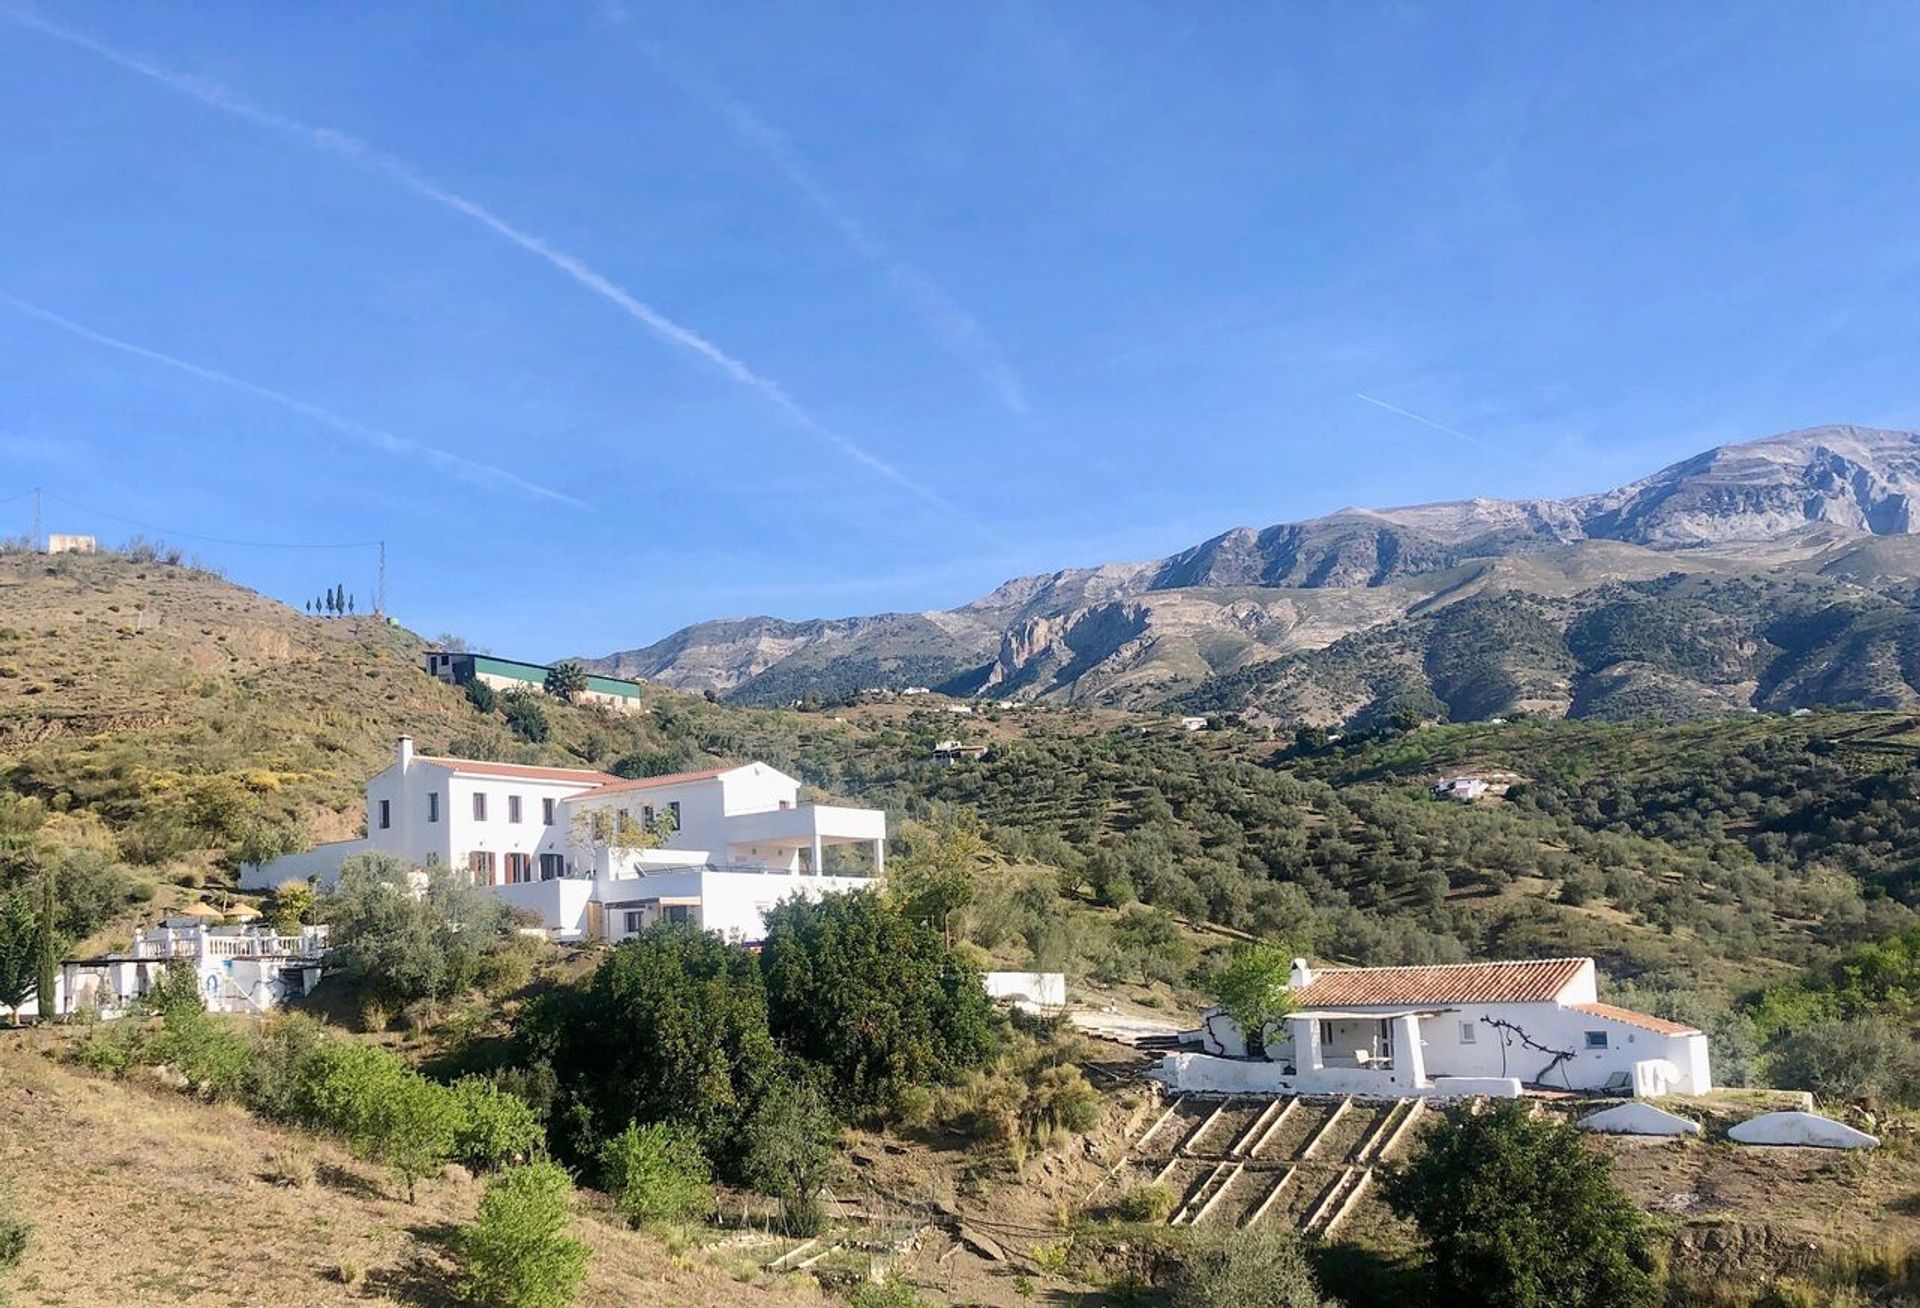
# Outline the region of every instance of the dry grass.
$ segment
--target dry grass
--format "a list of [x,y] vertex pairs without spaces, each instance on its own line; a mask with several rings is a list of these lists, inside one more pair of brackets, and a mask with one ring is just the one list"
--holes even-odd
[[[90,1308],[105,1304],[272,1305],[276,1308],[375,1303],[449,1305],[446,1237],[473,1214],[481,1187],[468,1181],[424,1184],[415,1207],[402,1202],[388,1174],[358,1162],[331,1144],[266,1125],[237,1108],[199,1103],[161,1090],[99,1080],[48,1059],[28,1033],[0,1032],[0,1179],[34,1226],[33,1243],[14,1280],[19,1304]],[[818,1302],[818,1294],[780,1279],[747,1284],[701,1258],[674,1259],[653,1240],[584,1214],[575,1225],[594,1251],[580,1308],[718,1304],[771,1305]],[[287,1184],[288,1160],[304,1158],[313,1167],[311,1185]]]

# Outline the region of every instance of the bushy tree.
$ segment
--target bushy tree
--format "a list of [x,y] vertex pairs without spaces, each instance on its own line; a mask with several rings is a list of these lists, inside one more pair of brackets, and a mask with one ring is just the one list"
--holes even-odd
[[603,1143],[629,1123],[680,1122],[692,1127],[705,1154],[724,1172],[738,1171],[740,1130],[778,1057],[768,1029],[766,997],[753,955],[686,924],[659,923],[615,949],[583,988],[555,992],[530,1006],[518,1030],[529,1060],[550,1062],[560,1088],[553,1116],[556,1144],[583,1162],[596,1157]]
[[545,742],[550,734],[550,725],[545,709],[534,694],[526,691],[513,691],[502,697],[505,707],[505,717],[509,727],[520,740],[536,744]]
[[798,1065],[770,1083],[746,1126],[744,1171],[747,1181],[762,1193],[780,1199],[787,1229],[795,1235],[813,1235],[824,1221],[820,1198],[840,1173],[839,1128],[815,1074]]
[[1226,1015],[1238,1025],[1246,1040],[1249,1054],[1263,1045],[1268,1028],[1294,1008],[1289,983],[1292,954],[1283,946],[1259,942],[1235,950],[1213,981],[1213,996]]
[[435,864],[426,871],[424,890],[417,887],[409,864],[387,855],[360,855],[346,860],[337,884],[315,911],[331,925],[330,968],[378,1003],[397,1006],[423,999],[444,1003],[475,986],[486,953],[498,948],[510,923],[509,910],[499,899],[471,885],[467,878]]
[[494,712],[498,702],[498,695],[492,685],[477,678],[468,682],[465,687],[465,695],[471,706],[479,713],[490,714]]
[[1655,1303],[1647,1220],[1612,1181],[1606,1159],[1588,1145],[1569,1122],[1530,1116],[1529,1105],[1509,1100],[1478,1116],[1462,1116],[1426,1136],[1424,1150],[1410,1163],[1387,1175],[1383,1191],[1394,1212],[1420,1228],[1439,1301],[1483,1304],[1491,1308],[1634,1308]]
[[684,1223],[703,1219],[712,1213],[715,1204],[710,1167],[691,1128],[680,1123],[657,1123],[644,1127],[633,1124],[606,1142],[599,1155],[602,1183],[622,1213],[637,1226],[657,1222]]
[[862,1109],[887,1103],[897,1087],[944,1079],[989,1057],[996,1044],[996,1020],[977,973],[954,953],[931,927],[911,920],[871,890],[811,899],[792,898],[770,910],[761,958],[771,1030],[786,1050],[827,1070],[837,1095],[849,1108]]
[[452,1149],[453,1157],[474,1170],[490,1170],[530,1156],[543,1144],[544,1132],[537,1115],[525,1100],[486,1077],[468,1076],[455,1081],[451,1089],[459,1111]]
[[328,1043],[316,1047],[302,1062],[298,1087],[291,1101],[300,1120],[343,1137],[357,1153],[391,1165],[405,1183],[409,1204],[414,1200],[416,1182],[451,1159],[462,1122],[461,1105],[454,1092],[419,1075],[395,1055],[370,1044]]
[[571,703],[588,688],[587,672],[578,662],[564,661],[550,667],[544,680],[544,690],[548,695],[567,703]]
[[1920,1103],[1920,1050],[1903,1023],[1880,1015],[1814,1022],[1805,1029],[1785,1034],[1770,1062],[1772,1080],[1783,1087],[1809,1090],[1824,1100],[1840,1102],[1874,1098],[1900,1107]]
[[901,835],[906,845],[904,853],[889,863],[887,881],[890,895],[908,917],[938,929],[949,944],[953,943],[957,917],[976,899],[976,881],[981,865],[993,853],[975,819],[951,819],[935,827],[911,823]]
[[572,1207],[572,1184],[565,1171],[551,1162],[540,1161],[505,1169],[487,1185],[475,1222],[460,1232],[453,1245],[459,1272],[457,1291],[462,1300],[489,1308],[562,1308],[571,1303],[585,1275],[588,1247],[567,1233]]
[[269,905],[267,916],[274,929],[281,934],[294,935],[309,921],[316,905],[317,897],[312,885],[302,880],[287,880],[278,886]]
[[18,1008],[37,993],[38,979],[40,917],[24,892],[16,891],[0,898],[0,1004],[14,1010],[12,1019],[16,1026],[19,1022]]
[[1264,1227],[1250,1230],[1208,1230],[1199,1234],[1181,1261],[1173,1280],[1171,1302],[1174,1308],[1322,1308],[1326,1304],[1297,1234]]

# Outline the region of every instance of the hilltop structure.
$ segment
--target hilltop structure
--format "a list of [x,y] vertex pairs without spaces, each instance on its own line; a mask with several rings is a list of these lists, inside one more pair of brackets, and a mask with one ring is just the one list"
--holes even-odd
[[366,835],[243,867],[242,886],[263,890],[293,879],[332,885],[348,857],[373,853],[393,855],[421,867],[434,863],[460,870],[513,906],[537,913],[555,938],[622,940],[659,920],[687,921],[746,943],[764,936],[764,913],[782,898],[861,888],[884,872],[886,814],[877,810],[800,803],[800,782],[761,762],[635,780],[589,770],[416,755],[410,736],[397,740],[394,761],[366,783]]
[[[499,691],[528,690],[543,692],[551,666],[467,652],[428,649],[421,656],[422,665],[429,674],[456,686],[479,682]],[[574,696],[576,703],[601,705],[619,712],[638,712],[642,706],[642,683],[631,680],[590,673],[585,676],[585,687]]]
[[1519,1095],[1525,1086],[1649,1096],[1705,1093],[1712,1087],[1707,1038],[1699,1029],[1599,1002],[1592,958],[1552,958],[1484,963],[1315,970],[1305,959],[1295,959],[1288,981],[1293,1010],[1270,1027],[1254,1051],[1235,1022],[1216,1007],[1181,1040],[1204,1052],[1169,1055],[1159,1074],[1182,1090],[1402,1096]]

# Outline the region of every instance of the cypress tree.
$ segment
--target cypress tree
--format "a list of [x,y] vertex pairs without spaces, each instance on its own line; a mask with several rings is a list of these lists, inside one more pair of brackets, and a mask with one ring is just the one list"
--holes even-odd
[[39,1019],[45,1022],[53,1020],[57,1006],[58,964],[58,947],[56,925],[56,895],[55,874],[50,864],[42,869],[42,898],[38,939],[39,950],[37,987]]

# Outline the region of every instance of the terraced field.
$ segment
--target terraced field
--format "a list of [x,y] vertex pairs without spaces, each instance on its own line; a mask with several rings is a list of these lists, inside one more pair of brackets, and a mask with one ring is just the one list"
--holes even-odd
[[1415,1100],[1185,1096],[1174,1099],[1139,1139],[1114,1179],[1123,1187],[1147,1183],[1163,1185],[1176,1197],[1171,1224],[1234,1226],[1277,1224],[1330,1235],[1364,1199],[1370,1187],[1372,1165],[1400,1146],[1425,1107]]

